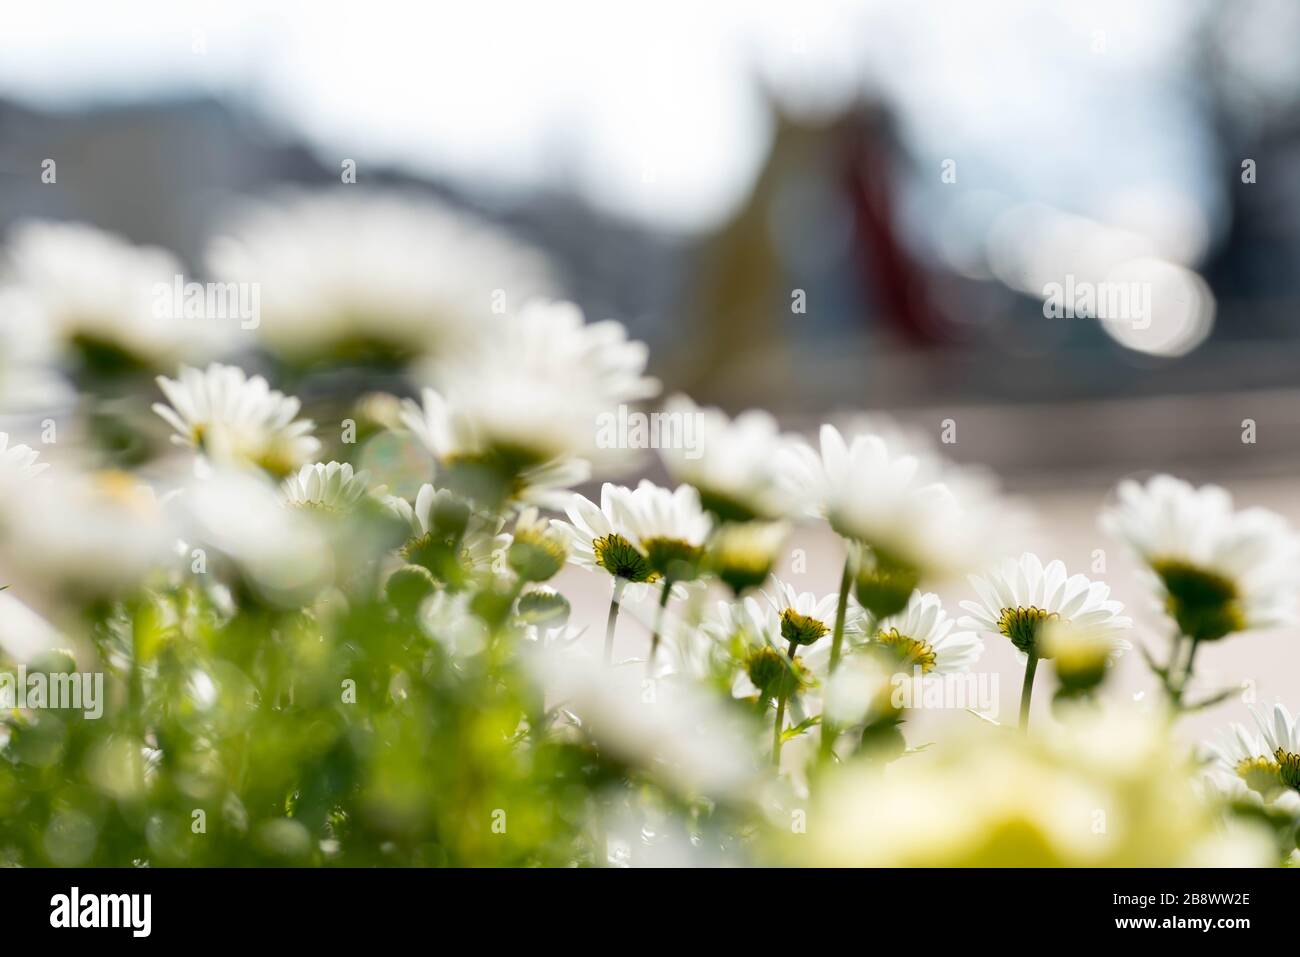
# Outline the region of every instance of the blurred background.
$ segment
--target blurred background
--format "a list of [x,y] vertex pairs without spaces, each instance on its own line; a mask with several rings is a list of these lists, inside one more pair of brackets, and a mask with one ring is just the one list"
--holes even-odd
[[[794,430],[855,410],[889,413],[958,460],[991,466],[1038,511],[1040,552],[1086,573],[1105,549],[1105,576],[1124,600],[1141,605],[1122,555],[1096,528],[1095,511],[1119,478],[1160,470],[1228,486],[1243,504],[1267,505],[1300,522],[1300,324],[1300,6],[1288,0],[1101,2],[860,2],[623,4],[134,2],[100,5],[50,0],[6,8],[0,33],[0,230],[31,217],[81,221],[175,251],[199,277],[213,225],[245,198],[288,184],[325,189],[420,191],[490,221],[551,257],[562,291],[594,318],[617,317],[651,346],[652,370],[671,388],[733,411],[763,405]],[[1295,635],[1249,635],[1204,652],[1207,680],[1249,683],[1267,701],[1300,666]],[[1135,281],[1151,292],[1142,323],[1045,316],[1044,297],[1052,284]],[[839,560],[817,539],[802,588],[831,590]],[[1136,655],[1124,665],[1133,695],[1147,687]],[[1192,723],[1245,717],[1237,700]],[[1015,675],[1009,649],[997,648],[988,664]],[[58,158],[57,184],[41,182],[44,159]],[[357,184],[340,186],[340,167],[354,160]]]

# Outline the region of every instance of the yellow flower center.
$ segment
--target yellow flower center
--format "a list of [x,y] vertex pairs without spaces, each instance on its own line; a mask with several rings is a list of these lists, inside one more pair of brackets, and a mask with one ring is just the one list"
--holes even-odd
[[662,537],[653,537],[643,540],[647,560],[654,572],[660,577],[678,581],[690,581],[697,577],[703,555],[701,548],[681,539]]
[[1050,620],[1060,620],[1059,614],[1033,606],[1002,609],[997,623],[1000,632],[1011,640],[1014,646],[1024,653],[1041,655],[1037,640],[1038,635],[1044,623]]
[[1244,758],[1238,762],[1235,769],[1238,776],[1253,790],[1266,795],[1277,790],[1279,782],[1279,764],[1266,756]]
[[880,631],[875,640],[894,656],[904,671],[910,672],[918,666],[924,674],[930,672],[936,667],[937,653],[929,643],[902,634],[895,627],[885,631]]
[[794,608],[786,608],[780,615],[780,629],[782,637],[787,641],[797,645],[806,645],[811,644],[827,634],[829,629],[824,623],[817,619],[798,613]]
[[1300,754],[1292,753],[1280,747],[1274,751],[1274,757],[1278,765],[1278,774],[1282,783],[1293,790],[1300,791]]
[[593,541],[592,545],[596,563],[612,575],[636,583],[655,581],[659,577],[651,566],[647,557],[622,535],[611,534]]

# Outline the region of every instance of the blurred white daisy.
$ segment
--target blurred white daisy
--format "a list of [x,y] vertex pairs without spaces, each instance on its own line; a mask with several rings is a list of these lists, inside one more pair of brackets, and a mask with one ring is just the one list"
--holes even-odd
[[1060,619],[1048,619],[1037,636],[1040,656],[1051,659],[1060,685],[1059,696],[1079,696],[1089,693],[1104,680],[1108,668],[1112,667],[1121,656],[1132,648],[1132,644],[1119,636],[1119,631],[1076,625]]
[[0,288],[0,414],[50,410],[68,402],[74,397],[70,385],[52,368],[57,351],[52,337],[31,297],[20,290]]
[[78,598],[106,596],[139,585],[153,570],[175,564],[176,530],[152,488],[131,475],[120,471],[77,472],[60,470],[13,489],[6,515],[0,551],[4,565],[30,582],[62,588]]
[[983,652],[983,642],[975,631],[957,627],[957,621],[946,614],[938,595],[918,591],[913,593],[905,610],[878,623],[871,644],[881,647],[897,660],[902,670],[909,674],[916,667],[924,674],[948,674],[968,671]]
[[288,359],[369,359],[401,361],[432,352],[447,352],[472,340],[506,295],[506,306],[555,291],[550,266],[543,256],[482,221],[429,198],[402,194],[355,193],[347,189],[328,193],[290,193],[243,208],[210,247],[206,258],[212,272],[221,279],[258,282],[262,291],[259,336],[267,348]]
[[549,521],[541,519],[535,506],[522,509],[516,520],[513,531],[508,535],[505,550],[505,563],[521,580],[533,583],[547,581],[562,570],[567,560],[567,534],[553,527]]
[[899,671],[885,656],[869,654],[854,654],[846,658],[838,669],[827,679],[819,690],[823,716],[831,721],[832,727],[859,724],[869,726],[897,721],[903,710],[894,700]]
[[[627,461],[634,451],[621,442],[609,442],[600,424],[602,416],[617,416],[621,407],[656,395],[660,383],[643,375],[649,352],[644,343],[628,340],[623,325],[611,320],[586,324],[580,310],[572,304],[535,301],[515,313],[492,317],[483,324],[482,333],[467,349],[450,358],[432,363],[427,371],[451,412],[441,418],[452,423],[446,438],[459,459],[483,459],[505,472],[510,480],[528,468],[577,457],[609,466]],[[434,449],[444,460],[447,453]]]
[[[782,455],[781,482],[807,513],[824,517],[839,535],[869,547],[877,564],[904,572],[915,582],[969,569],[990,549],[1001,511],[991,482],[974,470],[954,468],[933,458],[894,453],[878,436],[859,434],[848,441],[831,425],[821,427],[819,451],[801,441],[792,444]],[[904,603],[912,588],[908,587],[899,596]]]
[[179,360],[210,357],[226,349],[236,325],[224,320],[196,319],[173,315],[171,292],[176,277],[184,275],[183,265],[170,253],[157,247],[135,246],[119,236],[79,223],[29,221],[12,228],[3,270],[4,282],[31,305],[60,355],[74,355],[91,373],[167,368]]
[[178,380],[159,376],[157,382],[170,404],[154,403],[153,410],[177,431],[172,441],[195,450],[214,463],[224,465],[254,464],[277,476],[286,476],[311,459],[320,448],[320,442],[310,435],[315,423],[295,418],[302,406],[299,400],[272,389],[262,375],[249,376],[238,367],[213,363],[204,370],[182,365]]
[[38,463],[39,452],[21,444],[10,444],[9,434],[0,431],[0,475],[24,478],[32,478],[48,468],[48,463]]
[[48,468],[48,463],[38,462],[39,452],[25,445],[12,443],[8,434],[0,431],[0,536],[3,536],[10,512],[22,510],[24,500],[34,479]]
[[711,606],[697,628],[682,629],[683,633],[690,630],[705,636],[715,643],[728,648],[737,647],[757,648],[766,645],[777,647],[779,640],[779,616],[771,613],[771,602],[751,596],[735,601],[718,601]]
[[303,466],[298,472],[282,482],[281,492],[287,504],[294,507],[314,509],[330,512],[349,511],[369,493],[369,472],[354,473],[353,468],[350,464],[332,461],[328,463],[317,463]]
[[[939,743],[922,758],[896,761],[886,774],[862,761],[825,780],[808,815],[808,833],[792,835],[785,844],[800,864],[819,866],[1037,867],[1264,866],[1277,861],[1271,834],[1258,826],[1227,826],[1196,791],[1185,753],[1170,736],[1169,722],[1162,713],[1122,708],[1088,709],[1063,713],[1061,722],[1033,735],[991,734],[986,726],[973,721],[958,738]],[[1124,813],[1107,813],[1105,828],[1089,827],[1099,808],[1122,808]]]
[[[458,467],[464,469],[480,463],[488,472],[482,480],[490,483],[493,451],[481,437],[470,418],[456,413],[443,396],[433,389],[426,388],[421,391],[422,402],[418,404],[408,399],[403,402],[399,416],[402,424],[415,436],[434,459],[440,471],[447,472]],[[570,496],[569,488],[590,478],[590,466],[585,460],[562,456],[523,466],[509,476],[505,496],[521,502],[561,509]]]
[[726,522],[716,528],[708,543],[708,569],[738,595],[765,582],[776,565],[781,550],[789,536],[790,524],[785,521],[748,521],[744,522]]
[[524,627],[522,635],[523,640],[533,645],[535,649],[551,653],[577,653],[578,644],[586,633],[586,628],[566,624],[551,627],[529,624]]
[[661,414],[674,423],[679,440],[659,446],[659,454],[672,478],[697,487],[704,507],[723,521],[746,521],[757,518],[777,518],[791,511],[791,504],[778,479],[779,453],[789,440],[782,435],[774,418],[763,410],[749,410],[732,419],[716,408],[700,408],[685,395],[675,395],[666,400]]
[[939,444],[931,433],[913,426],[905,425],[892,416],[884,413],[859,411],[831,418],[831,424],[836,426],[846,441],[850,442],[859,435],[873,435],[881,439],[893,455],[911,455],[921,458],[935,458],[943,454]]
[[18,599],[9,589],[0,590],[0,656],[19,664],[28,663],[46,653],[68,646],[68,642],[52,624]]
[[573,714],[603,752],[636,767],[653,768],[658,777],[676,789],[695,796],[738,797],[750,792],[758,769],[752,759],[751,734],[745,716],[690,682],[657,682],[655,695],[645,695],[642,676],[633,670],[603,668],[598,662],[574,653],[570,645],[554,651],[539,649],[524,659],[548,697]]
[[980,601],[962,601],[960,606],[970,614],[958,620],[958,628],[977,632],[986,637],[1003,637],[1011,641],[1019,652],[1043,657],[1044,651],[1038,640],[1042,629],[1050,621],[1059,621],[1094,632],[1112,633],[1132,627],[1130,619],[1122,615],[1123,604],[1110,598],[1110,587],[1102,582],[1094,582],[1081,574],[1069,576],[1062,561],[1056,560],[1044,565],[1036,555],[1027,552],[1017,560],[1006,560],[986,575],[973,575],[968,578]]
[[205,477],[192,479],[171,503],[182,529],[182,538],[189,544],[225,557],[238,571],[243,582],[264,599],[290,608],[304,605],[329,584],[335,571],[333,553],[325,534],[311,515],[302,510],[286,508],[278,489],[258,472],[222,468]]
[[1238,631],[1287,624],[1296,621],[1296,590],[1300,580],[1300,541],[1283,517],[1262,508],[1234,509],[1230,493],[1212,484],[1198,488],[1168,475],[1157,475],[1144,485],[1125,480],[1117,489],[1117,503],[1102,514],[1103,528],[1128,545],[1145,565],[1167,612],[1183,634],[1197,641],[1217,639]]
[[425,634],[444,648],[453,658],[460,659],[469,658],[482,652],[487,646],[490,635],[489,627],[471,609],[472,593],[465,591],[448,592],[444,590],[433,593],[424,603],[420,611],[420,624]]
[[1279,702],[1266,714],[1252,708],[1256,729],[1250,729],[1238,723],[1232,723],[1218,744],[1209,749],[1216,762],[1216,771],[1238,779],[1266,802],[1279,803],[1292,812],[1300,810],[1300,730],[1295,719],[1284,705]]

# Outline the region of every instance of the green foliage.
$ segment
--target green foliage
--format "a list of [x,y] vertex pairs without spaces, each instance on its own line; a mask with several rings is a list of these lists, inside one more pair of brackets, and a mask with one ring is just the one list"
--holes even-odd
[[86,627],[105,669],[105,710],[100,720],[49,709],[10,713],[3,721],[9,740],[0,752],[0,863],[26,865],[563,865],[591,861],[586,784],[602,772],[592,749],[547,732],[540,702],[517,657],[522,634],[494,609],[495,633],[480,654],[457,660],[421,630],[406,606],[412,573],[403,585],[387,589],[397,602],[354,594],[309,610],[283,611],[250,603],[224,615],[200,582],[188,581],[91,612]]

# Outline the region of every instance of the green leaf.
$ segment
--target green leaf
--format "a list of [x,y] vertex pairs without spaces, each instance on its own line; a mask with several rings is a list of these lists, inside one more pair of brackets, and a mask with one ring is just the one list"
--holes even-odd
[[795,725],[783,731],[782,736],[782,741],[786,742],[802,735],[820,723],[820,715],[815,715],[807,718]]

